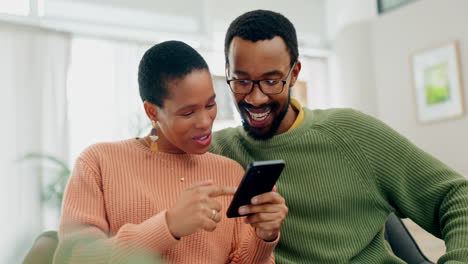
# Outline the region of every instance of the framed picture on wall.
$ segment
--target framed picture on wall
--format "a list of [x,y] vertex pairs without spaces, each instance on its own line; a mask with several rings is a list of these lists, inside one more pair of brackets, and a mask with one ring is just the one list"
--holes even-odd
[[418,120],[421,122],[430,122],[438,120],[456,118],[463,114],[463,92],[458,50],[458,45],[456,41],[453,41],[440,46],[415,53],[411,58],[412,64],[414,86]]
[[377,5],[378,13],[381,14],[391,11],[407,4],[417,0],[377,0]]

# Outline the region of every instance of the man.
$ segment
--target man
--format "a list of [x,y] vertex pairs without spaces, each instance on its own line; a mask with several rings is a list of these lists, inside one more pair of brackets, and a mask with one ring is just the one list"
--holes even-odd
[[440,263],[459,263],[468,261],[468,181],[463,177],[414,145],[380,121],[352,109],[310,110],[301,106],[296,100],[290,98],[290,89],[297,80],[301,67],[295,30],[290,21],[280,14],[271,11],[257,10],[242,15],[232,22],[227,32],[225,40],[226,72],[228,82],[233,93],[243,122],[243,127],[225,129],[215,133],[211,151],[231,158],[244,165],[257,160],[284,159],[287,165],[276,187],[286,200],[289,210],[289,215],[283,225],[280,242],[275,251],[277,263],[405,263],[392,254],[384,239],[384,224],[389,214],[394,212],[401,217],[409,217],[429,232],[445,240],[448,252],[440,259]]

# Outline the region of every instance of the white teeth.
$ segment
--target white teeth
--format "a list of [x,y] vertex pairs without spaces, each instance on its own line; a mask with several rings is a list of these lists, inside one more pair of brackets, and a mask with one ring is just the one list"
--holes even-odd
[[271,110],[266,111],[268,112],[260,113],[253,113],[248,110],[247,109],[247,113],[248,111],[253,120],[257,121],[261,121],[265,120],[271,111]]
[[208,138],[208,136],[204,136],[204,137],[199,138],[199,140],[204,140]]

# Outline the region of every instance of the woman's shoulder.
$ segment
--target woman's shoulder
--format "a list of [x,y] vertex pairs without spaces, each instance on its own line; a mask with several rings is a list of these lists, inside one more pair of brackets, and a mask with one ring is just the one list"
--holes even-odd
[[132,142],[135,139],[128,139],[124,140],[109,142],[105,142],[95,143],[87,147],[83,150],[79,156],[79,158],[83,159],[87,161],[99,159],[117,155],[130,149],[131,149]]

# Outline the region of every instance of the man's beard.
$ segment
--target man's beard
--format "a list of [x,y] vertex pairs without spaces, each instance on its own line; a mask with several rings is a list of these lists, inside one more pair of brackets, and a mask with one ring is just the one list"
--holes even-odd
[[[267,132],[261,133],[256,132],[255,129],[250,126],[246,116],[242,112],[246,110],[241,110],[242,124],[244,129],[248,135],[257,140],[266,140],[272,138],[277,132],[283,120],[287,113],[290,103],[290,93],[289,93],[287,102],[284,106],[280,113],[275,117],[270,128]],[[275,103],[271,104],[265,105],[261,107],[269,106],[271,109],[271,113],[275,113],[275,111],[279,108],[279,104]],[[249,107],[250,105],[242,102],[238,104],[238,109],[244,109]]]

